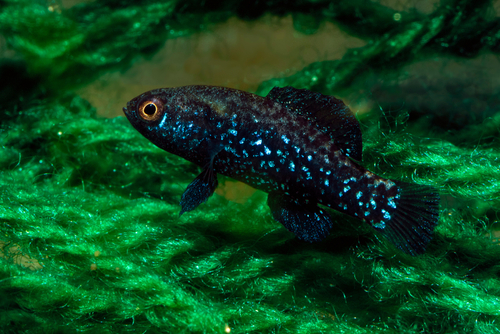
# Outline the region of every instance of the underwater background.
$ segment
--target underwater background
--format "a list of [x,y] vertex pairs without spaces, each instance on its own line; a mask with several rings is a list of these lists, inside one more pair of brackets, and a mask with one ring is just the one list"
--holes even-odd
[[[211,0],[139,1],[114,0],[84,1],[0,0],[0,333],[347,333],[500,333],[500,125],[500,1],[467,0],[427,1],[382,0],[218,1]],[[440,222],[424,256],[407,256],[357,220],[332,211],[335,226],[326,241],[313,244],[301,242],[271,217],[264,194],[225,177],[214,195],[195,211],[179,216],[181,193],[198,174],[200,168],[155,147],[133,129],[121,112],[128,100],[149,89],[190,84],[222,85],[265,95],[275,86],[295,86],[344,99],[359,120],[363,134],[363,165],[380,176],[437,187],[441,194]]]

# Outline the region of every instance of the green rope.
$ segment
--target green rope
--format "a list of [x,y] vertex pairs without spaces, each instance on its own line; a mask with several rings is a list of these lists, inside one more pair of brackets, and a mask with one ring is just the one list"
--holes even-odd
[[[351,50],[341,61],[312,64],[296,75],[262,83],[261,94],[273,85],[295,85],[325,92],[344,91],[365,66],[386,71],[435,53],[469,57],[482,50],[496,51],[496,18],[486,19],[487,2],[459,1],[441,4],[427,19],[414,12],[401,22],[390,21],[395,11],[370,2],[365,9],[356,0],[337,5],[329,2],[167,2],[139,2],[126,6],[117,1],[97,1],[57,13],[48,11],[42,1],[1,1],[0,29],[11,47],[24,56],[24,61],[11,60],[0,63],[0,73],[10,73],[11,81],[0,83],[0,263],[0,331],[8,333],[87,332],[100,333],[133,332],[222,333],[228,329],[233,333],[394,333],[495,332],[500,330],[497,319],[500,315],[499,247],[495,231],[500,205],[499,112],[480,124],[472,124],[459,131],[436,134],[426,119],[408,120],[405,112],[374,112],[361,118],[364,140],[364,164],[372,171],[390,177],[439,187],[443,198],[440,222],[426,255],[408,258],[356,220],[336,214],[332,235],[324,243],[302,244],[271,218],[264,193],[257,192],[243,206],[216,195],[193,212],[178,218],[180,195],[198,172],[198,168],[151,145],[122,118],[97,118],[91,105],[62,88],[70,89],[112,68],[127,68],[138,54],[150,54],[167,38],[192,33],[236,14],[248,20],[268,12],[278,14],[293,13],[297,26],[312,34],[315,26],[311,17],[339,21],[357,36],[387,34],[359,50]],[[466,51],[459,51],[468,36],[483,36]],[[349,23],[357,5],[368,18]],[[389,20],[374,30],[380,20]]]

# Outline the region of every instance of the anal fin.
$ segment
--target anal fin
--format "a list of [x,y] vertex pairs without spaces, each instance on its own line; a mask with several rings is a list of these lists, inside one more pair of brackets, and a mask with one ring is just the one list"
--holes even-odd
[[313,242],[322,240],[328,235],[333,225],[331,217],[326,211],[322,209],[315,203],[309,203],[309,204],[279,192],[270,192],[267,201],[272,213],[274,219],[281,223],[290,231],[295,234],[297,238],[304,241]]

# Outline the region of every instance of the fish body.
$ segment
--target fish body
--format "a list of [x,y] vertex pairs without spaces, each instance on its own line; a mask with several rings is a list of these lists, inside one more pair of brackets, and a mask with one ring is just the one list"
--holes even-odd
[[362,137],[358,122],[342,101],[330,96],[290,87],[280,88],[276,87],[265,97],[229,88],[208,86],[186,86],[185,87],[158,89],[144,93],[130,101],[124,111],[131,124],[148,139],[160,148],[180,156],[202,167],[203,171],[187,188],[181,199],[181,214],[193,210],[211,196],[217,186],[217,174],[222,174],[243,182],[268,193],[268,203],[274,218],[301,239],[310,242],[325,239],[333,225],[331,217],[318,203],[362,220],[380,232],[404,252],[415,255],[423,252],[438,221],[439,195],[434,188],[385,179],[370,172],[355,161],[362,161]]

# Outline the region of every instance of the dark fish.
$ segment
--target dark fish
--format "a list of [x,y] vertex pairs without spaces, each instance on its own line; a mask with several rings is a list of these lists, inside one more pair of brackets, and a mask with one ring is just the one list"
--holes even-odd
[[217,172],[269,193],[267,201],[274,218],[302,240],[311,242],[325,239],[333,225],[331,217],[319,204],[358,218],[368,223],[403,251],[412,255],[422,254],[430,240],[439,217],[439,195],[434,188],[385,179],[370,172],[354,161],[362,161],[362,137],[358,122],[343,102],[333,97],[301,89],[275,87],[266,98],[230,88],[206,86],[185,86],[185,87],[157,89],[144,93],[130,101],[124,111],[131,124],[143,135],[157,146],[201,166],[203,170],[186,189],[181,198],[181,214],[193,210],[211,196],[217,186]]

